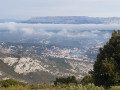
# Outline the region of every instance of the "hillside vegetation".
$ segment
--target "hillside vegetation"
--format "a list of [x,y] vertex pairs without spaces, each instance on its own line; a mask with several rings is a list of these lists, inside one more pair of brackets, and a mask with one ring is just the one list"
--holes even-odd
[[[9,79],[7,80],[3,80],[2,83],[3,81],[5,86],[8,85],[8,87],[1,86],[0,89],[1,90],[120,90],[120,86],[112,86],[109,88],[105,88],[101,86],[96,86],[92,83],[86,84],[88,85],[78,84],[73,83],[65,84],[60,84],[56,86],[49,84],[51,83],[37,84],[33,85],[27,84],[13,80]],[[15,81],[16,83],[17,84],[14,83]]]
[[[63,78],[57,78],[55,82],[53,83],[55,84],[50,83],[36,84],[29,84],[22,82],[17,81],[12,79],[4,80],[0,81],[0,86],[1,84],[0,90],[120,90],[120,86],[114,86],[106,87],[100,86],[96,86],[92,83],[89,83],[89,80],[91,80],[91,77],[87,76],[80,82],[77,82],[76,84],[76,78],[73,76],[69,77],[71,76],[65,78],[61,77]],[[57,85],[54,83],[57,82]]]

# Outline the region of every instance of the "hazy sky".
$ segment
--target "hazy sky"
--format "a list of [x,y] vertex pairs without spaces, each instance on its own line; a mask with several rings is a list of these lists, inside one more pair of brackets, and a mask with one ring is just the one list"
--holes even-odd
[[113,17],[115,16],[120,17],[120,0],[0,0],[0,19],[28,19],[32,17],[41,16],[90,16],[99,17],[97,16],[104,17]]

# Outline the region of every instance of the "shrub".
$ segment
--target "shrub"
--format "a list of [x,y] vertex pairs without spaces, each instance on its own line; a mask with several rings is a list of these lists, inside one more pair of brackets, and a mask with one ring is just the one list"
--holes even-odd
[[16,86],[24,86],[28,84],[21,82],[11,79],[6,79],[8,80],[4,80],[0,81],[0,85],[3,87]]
[[85,76],[81,81],[82,84],[85,85],[89,84],[90,83],[94,83],[94,80],[92,76]]
[[55,82],[54,80],[54,84],[55,86],[59,84],[66,84],[73,83],[77,83],[77,81],[75,77],[73,76],[69,76],[65,78],[64,77],[58,78],[57,77]]

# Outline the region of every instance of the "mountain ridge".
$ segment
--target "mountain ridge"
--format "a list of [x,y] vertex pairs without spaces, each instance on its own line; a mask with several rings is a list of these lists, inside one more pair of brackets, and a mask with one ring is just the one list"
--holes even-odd
[[33,17],[27,20],[22,22],[23,23],[34,23],[49,24],[120,24],[120,17],[95,17],[81,16],[48,16],[46,17]]

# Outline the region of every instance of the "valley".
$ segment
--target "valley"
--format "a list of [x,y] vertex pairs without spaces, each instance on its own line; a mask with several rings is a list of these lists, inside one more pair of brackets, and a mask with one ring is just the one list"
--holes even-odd
[[61,77],[74,76],[78,79],[76,80],[81,80],[84,76],[88,75],[88,72],[93,69],[93,65],[99,52],[99,48],[103,47],[106,42],[108,41],[111,36],[114,27],[119,28],[119,24],[110,25],[112,24],[58,24],[37,24],[19,23],[11,22],[9,23],[0,23],[0,80],[11,78],[21,81],[27,82],[30,83],[37,83],[50,82],[54,81],[56,77]]

